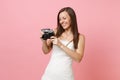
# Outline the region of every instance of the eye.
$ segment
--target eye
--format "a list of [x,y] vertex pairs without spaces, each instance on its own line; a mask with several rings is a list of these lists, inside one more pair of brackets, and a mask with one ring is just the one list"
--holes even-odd
[[63,17],[64,21],[66,18],[67,17]]

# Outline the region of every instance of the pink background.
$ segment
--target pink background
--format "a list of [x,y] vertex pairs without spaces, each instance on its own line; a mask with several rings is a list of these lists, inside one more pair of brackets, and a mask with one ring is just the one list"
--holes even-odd
[[119,37],[120,31],[120,1],[118,0],[64,0],[12,0],[0,0],[0,80],[40,80],[41,77],[45,68],[46,67],[50,57],[50,55],[44,55],[42,51],[41,50],[41,42],[39,38],[39,33],[41,28],[45,28],[47,27],[51,28],[55,28],[57,20],[56,21],[57,14],[59,10],[60,9],[66,6],[70,6],[71,7],[75,10],[77,17],[79,27],[79,31],[85,35],[86,39],[85,54],[81,63],[78,63],[74,62],[73,67],[75,75],[75,80],[120,80],[120,35]]

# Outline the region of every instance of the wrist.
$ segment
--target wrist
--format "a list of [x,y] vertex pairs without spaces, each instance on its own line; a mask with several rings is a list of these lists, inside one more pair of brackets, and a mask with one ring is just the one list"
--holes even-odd
[[43,44],[47,44],[47,40],[45,40],[41,39],[42,43]]
[[63,48],[64,46],[65,45],[61,45],[60,48]]
[[65,46],[63,44],[59,44],[59,47],[62,48]]

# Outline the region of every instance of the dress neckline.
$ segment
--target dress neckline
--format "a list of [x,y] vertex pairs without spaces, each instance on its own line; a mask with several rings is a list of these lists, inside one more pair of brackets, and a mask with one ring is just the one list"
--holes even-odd
[[74,40],[72,38],[71,40],[61,39],[59,38],[60,41],[64,41],[71,42]]
[[64,39],[59,39],[60,41],[64,41],[68,43],[66,44],[64,45],[67,46],[72,42],[73,42],[73,39],[69,41]]

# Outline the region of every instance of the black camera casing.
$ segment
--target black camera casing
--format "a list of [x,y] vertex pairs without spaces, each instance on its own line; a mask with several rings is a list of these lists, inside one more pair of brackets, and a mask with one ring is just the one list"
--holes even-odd
[[42,29],[41,31],[44,33],[41,38],[44,40],[50,39],[51,36],[54,36],[54,31],[51,29]]

